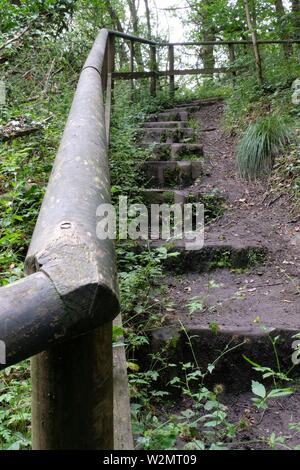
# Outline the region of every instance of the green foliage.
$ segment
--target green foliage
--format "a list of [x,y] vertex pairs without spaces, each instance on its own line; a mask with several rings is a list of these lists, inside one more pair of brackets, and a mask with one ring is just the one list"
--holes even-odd
[[[225,406],[218,401],[218,394],[221,389],[216,387],[214,393],[202,385],[203,375],[201,371],[190,363],[181,364],[183,378],[176,376],[169,382],[170,389],[178,390],[183,399],[188,401],[189,407],[180,412],[168,414],[166,419],[160,418],[151,411],[155,402],[159,406],[161,400],[166,400],[163,392],[154,395],[152,386],[151,398],[145,399],[139,404],[135,403],[132,408],[133,414],[133,431],[138,435],[137,440],[138,446],[143,449],[150,450],[176,449],[177,440],[184,442],[184,450],[213,450],[229,448],[224,442],[232,440],[236,433],[237,427],[229,421]],[[150,384],[147,381],[141,385],[147,385],[150,389]],[[169,368],[175,366],[171,364],[164,364]],[[139,394],[135,397],[140,399]]]
[[292,131],[290,123],[284,118],[274,115],[270,115],[266,117],[261,118],[249,126],[239,142],[237,154],[237,164],[239,172],[242,178],[249,180],[253,180],[258,178],[265,177],[270,174],[273,166],[275,157],[291,142],[292,136]]
[[226,268],[230,268],[232,267],[231,258],[231,253],[228,251],[223,251],[225,250],[218,252],[214,255],[214,259],[209,263],[209,270],[222,269]]
[[[156,250],[150,250],[140,254],[135,254],[130,246],[126,248],[120,246],[118,249],[119,265],[119,273],[121,297],[122,308],[125,320],[129,318],[131,323],[135,317],[138,316],[138,321],[141,327],[141,321],[143,317],[153,307],[153,303],[158,303],[154,301],[163,288],[160,281],[162,277],[162,270],[161,261],[165,259],[169,256],[165,248],[160,248]],[[149,322],[150,319],[148,315],[145,321]]]
[[[5,125],[7,121],[25,116],[30,121],[44,123],[39,132],[2,144],[0,150],[0,261],[1,267],[0,284],[5,284],[13,281],[22,276],[22,265],[29,243],[56,152],[58,147],[62,129],[66,118],[72,95],[66,75],[64,84],[61,74],[52,79],[55,89],[61,90],[58,96],[54,90],[49,90],[46,97],[42,94],[43,84],[39,81],[49,52],[39,55],[40,63],[36,58],[35,65],[34,79],[23,82],[22,73],[26,71],[29,65],[25,59],[20,66],[20,73],[9,84],[9,92],[7,105],[0,109],[0,124]],[[30,96],[31,93],[37,94],[37,99],[30,103],[19,104],[20,97]],[[54,118],[54,113],[58,116]]]
[[294,390],[290,387],[282,388],[275,388],[271,390],[268,394],[265,386],[261,383],[256,381],[252,381],[252,393],[256,396],[252,400],[255,406],[259,409],[267,409],[268,407],[267,401],[273,398],[277,398],[287,396],[293,394]]
[[[249,426],[241,420],[237,422],[233,422],[229,419],[227,407],[222,404],[221,395],[225,389],[222,384],[215,385],[213,392],[207,388],[204,383],[207,377],[212,374],[217,363],[239,345],[231,347],[229,343],[224,350],[206,370],[201,370],[197,365],[190,363],[181,363],[181,374],[172,373],[173,377],[168,384],[168,393],[159,387],[162,382],[159,378],[164,370],[175,370],[176,365],[168,362],[165,351],[154,355],[152,367],[148,371],[129,375],[132,398],[132,406],[133,428],[138,448],[149,450],[176,449],[179,445],[186,450],[222,450],[244,448],[248,448],[250,441],[241,439],[240,432]],[[278,372],[266,367],[259,366],[246,358],[249,363],[254,366],[255,370],[263,373],[263,378],[276,377],[279,381],[290,380],[290,387],[282,387],[275,384],[268,390],[264,384],[258,381],[252,381],[253,404],[264,416],[268,411],[268,401],[289,396],[297,391],[297,382],[289,378],[279,370]],[[273,432],[266,436],[257,437],[252,443],[271,449],[285,448],[290,450],[299,448],[299,444],[288,445],[290,440],[294,442],[299,441],[300,431],[299,423],[290,422],[289,426],[290,432],[285,435],[277,435]],[[272,339],[272,344],[276,346],[278,339]],[[177,390],[176,396],[173,395],[172,389]],[[178,396],[182,397],[182,402],[178,403]],[[152,369],[155,363],[157,367],[156,371]],[[189,338],[188,343],[192,349],[192,344]]]
[[1,183],[2,194],[0,194],[0,205],[1,211],[0,222],[0,256],[1,266],[3,270],[2,274],[2,284],[10,283],[20,277],[22,272],[22,265],[39,210],[42,197],[50,168],[49,161],[40,158],[43,149],[39,149],[39,154],[35,154],[36,146],[32,144],[23,145],[17,150],[15,150],[13,144],[10,150],[9,146],[3,146],[0,153],[2,157],[0,161]]
[[[4,125],[11,120],[26,118],[29,122],[41,123],[39,132],[0,144],[0,153],[0,285],[4,285],[23,277],[23,264],[42,199],[60,139],[74,90],[75,81],[80,63],[76,62],[77,43],[70,43],[69,50],[62,53],[64,43],[47,37],[47,44],[45,48],[45,38],[47,32],[46,19],[43,28],[44,34],[34,36],[34,49],[29,38],[24,47],[14,54],[14,46],[4,51],[10,58],[2,67],[7,76],[7,102],[5,106],[0,106],[0,125]],[[27,449],[31,446],[30,413],[30,387],[29,364],[27,362],[8,368],[0,374],[0,449]],[[0,20],[3,25],[8,17],[13,24],[7,24],[7,37],[11,37],[15,29],[27,24],[33,17],[26,14],[26,8],[20,12],[11,2],[0,2],[2,6],[7,3],[7,8],[15,9],[16,15],[10,15],[10,10],[3,9]],[[53,68],[49,76],[48,85],[45,92],[46,75],[52,62]],[[37,20],[34,27],[43,27]],[[54,22],[50,28],[51,35],[55,25]]]
[[33,26],[36,35],[40,34],[44,31],[56,33],[67,27],[67,23],[74,11],[76,0],[22,0],[19,2],[12,2],[8,0],[0,0],[0,8],[1,12],[0,25],[0,31],[3,33],[7,33],[28,25]]
[[30,388],[29,377],[29,370],[28,363],[25,362],[13,367],[7,368],[0,376],[0,450],[17,450],[30,448],[31,443],[30,434],[31,412]]
[[190,83],[185,83],[185,81],[179,82],[181,85],[176,93],[176,103],[182,103],[195,100],[213,98],[225,98],[229,97],[232,91],[230,84],[219,82],[215,82],[211,80],[205,79],[198,83],[192,88],[190,87]]
[[[266,367],[256,363],[247,357],[243,356],[246,361],[250,364],[255,371],[262,374],[263,380],[268,380],[271,378],[273,381],[273,385],[268,391],[264,384],[260,382],[252,380],[252,384],[251,387],[253,395],[252,401],[255,407],[259,410],[263,410],[264,414],[268,409],[270,400],[289,396],[299,391],[298,379],[292,378],[290,373],[295,369],[295,364],[292,365],[289,370],[283,372],[279,357],[278,346],[280,340],[280,336],[273,337],[270,334],[269,339],[272,345],[277,368]],[[299,444],[291,448],[287,443],[289,439],[299,438],[299,423],[289,423],[289,428],[293,431],[295,431],[294,435],[278,436],[273,432],[270,437],[266,442],[271,449],[282,447],[292,450],[299,449]],[[292,339],[300,339],[300,332],[292,337]],[[287,383],[288,382],[289,387],[283,387],[282,384]],[[262,327],[264,331],[266,327]]]
[[115,93],[115,104],[113,110],[111,128],[110,165],[112,184],[112,195],[114,201],[118,197],[121,191],[123,196],[128,196],[131,201],[138,201],[138,195],[143,182],[142,172],[140,170],[141,165],[148,157],[149,151],[135,145],[135,135],[137,127],[145,117],[147,112],[152,110],[151,106],[144,98],[144,105],[140,102],[133,104],[129,98],[129,88],[124,83],[120,83],[116,88]]

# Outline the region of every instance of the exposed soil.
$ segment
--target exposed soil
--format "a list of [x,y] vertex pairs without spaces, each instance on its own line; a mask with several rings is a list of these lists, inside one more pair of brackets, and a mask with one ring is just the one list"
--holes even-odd
[[[296,264],[292,272],[299,273],[300,241],[300,226],[292,222],[294,218],[290,211],[290,197],[287,193],[278,198],[271,193],[267,184],[262,182],[248,183],[238,177],[235,165],[235,139],[223,133],[220,127],[224,106],[221,102],[205,107],[194,113],[193,117],[197,119],[203,131],[201,137],[205,158],[205,166],[209,173],[193,186],[192,193],[209,193],[213,191],[217,191],[224,195],[227,202],[227,210],[222,218],[207,228],[206,237],[206,242],[216,241],[226,244],[231,242],[235,244],[252,245],[256,243],[267,247],[269,251],[276,255],[276,259],[281,261],[285,260]],[[208,127],[216,130],[209,132],[204,132]]]
[[[267,262],[248,272],[241,274],[224,269],[199,275],[195,273],[189,273],[182,279],[169,279],[170,295],[176,302],[176,314],[192,323],[205,324],[216,322],[220,325],[249,326],[254,322],[273,327],[300,328],[300,288],[299,284],[300,264],[300,227],[290,222],[293,218],[288,203],[289,195],[278,198],[271,195],[267,183],[247,183],[238,177],[235,165],[235,143],[233,138],[225,135],[220,128],[224,105],[220,102],[202,108],[193,114],[200,124],[202,130],[214,128],[214,131],[202,132],[201,140],[209,175],[197,180],[192,189],[193,194],[218,192],[225,197],[226,209],[222,217],[206,226],[205,245],[211,245],[241,247],[264,247],[268,253]],[[202,310],[187,318],[186,305],[192,297],[202,297],[204,305]]]
[[[240,273],[225,269],[221,269],[208,273],[204,273],[200,276],[196,273],[190,273],[177,279],[170,278],[168,283],[170,295],[176,306],[176,310],[169,317],[171,322],[173,315],[194,325],[208,325],[213,322],[217,323],[220,327],[228,325],[246,328],[259,323],[271,327],[300,328],[299,309],[300,309],[299,288],[295,280],[291,280],[279,271],[281,270],[268,264],[254,269],[250,272]],[[204,306],[193,313],[189,313],[188,304],[195,298]]]
[[221,400],[228,408],[229,419],[235,423],[243,423],[246,427],[238,432],[237,437],[238,445],[233,444],[233,448],[238,448],[246,450],[262,450],[266,448],[266,444],[260,441],[269,439],[273,432],[278,436],[289,436],[284,444],[278,444],[274,447],[279,450],[285,450],[291,448],[299,444],[299,435],[297,436],[295,432],[291,430],[290,425],[294,423],[299,423],[300,415],[299,409],[300,405],[300,393],[284,398],[280,398],[268,401],[268,409],[264,411],[259,411],[253,407],[251,400],[252,394],[225,394]]
[[[230,450],[264,450],[271,447],[266,443],[275,432],[278,443],[273,447],[277,450],[292,450],[295,446],[299,446],[299,436],[295,431],[291,429],[291,425],[299,423],[300,394],[296,394],[285,398],[280,398],[268,401],[268,410],[257,410],[253,405],[251,399],[253,395],[250,393],[237,394],[225,393],[218,399],[227,407],[228,421],[238,425],[236,436],[225,443]],[[191,403],[187,399],[179,403],[174,403],[174,407],[168,410],[168,417],[171,413],[175,415],[190,408]],[[185,444],[184,440],[178,438],[177,445],[178,448],[183,448]],[[284,441],[280,443],[278,438],[285,437]],[[164,417],[165,411],[161,409],[161,417]],[[201,427],[199,431],[201,434]]]
[[[189,360],[190,356],[179,325],[184,324],[187,333],[192,337],[193,353],[204,367],[216,357],[230,336],[246,344],[231,359],[227,359],[216,370],[215,383],[224,383],[226,390],[222,401],[228,406],[229,416],[235,421],[245,420],[247,428],[238,435],[240,440],[249,442],[248,448],[261,448],[261,444],[254,443],[261,436],[267,436],[272,432],[290,434],[288,423],[300,421],[300,393],[291,397],[273,400],[267,412],[256,411],[252,405],[249,393],[253,371],[242,357],[243,353],[265,366],[274,366],[274,353],[269,336],[279,331],[283,339],[278,351],[280,359],[289,368],[291,364],[293,333],[300,331],[300,288],[299,284],[300,266],[300,228],[292,212],[290,195],[273,192],[267,182],[248,183],[238,177],[235,165],[235,139],[222,133],[221,122],[224,106],[221,100],[196,102],[169,111],[151,119],[158,121],[170,121],[184,121],[188,118],[198,121],[201,132],[198,140],[193,143],[203,146],[203,176],[194,180],[192,185],[181,189],[181,195],[204,195],[217,194],[225,200],[222,215],[205,226],[205,247],[197,253],[183,253],[168,265],[169,273],[166,279],[169,302],[168,308],[163,314],[165,326],[153,333],[152,348],[157,351],[173,337],[179,338],[173,355],[178,360]],[[231,263],[232,253],[238,253],[237,258],[246,253],[247,263]],[[212,324],[217,331],[211,332]],[[296,444],[291,438],[290,445]],[[259,256],[262,251],[266,257]]]

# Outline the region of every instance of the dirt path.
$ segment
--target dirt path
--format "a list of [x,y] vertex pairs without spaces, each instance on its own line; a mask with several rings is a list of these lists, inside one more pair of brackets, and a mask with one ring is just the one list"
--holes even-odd
[[235,165],[235,143],[233,139],[224,135],[220,128],[223,111],[223,104],[216,104],[211,106],[200,109],[195,115],[200,124],[200,128],[217,128],[212,132],[203,132],[202,138],[205,156],[210,173],[209,177],[204,178],[196,187],[196,191],[208,192],[214,189],[220,190],[224,195],[228,203],[228,208],[222,219],[209,228],[207,235],[207,240],[215,239],[224,236],[229,243],[253,244],[257,243],[267,247],[277,260],[289,260],[298,264],[292,272],[299,274],[300,240],[299,226],[292,224],[293,217],[290,210],[288,193],[278,199],[268,193],[268,188],[266,184],[258,183],[246,183],[237,176]]
[[[205,245],[214,247],[241,250],[253,250],[253,267],[245,272],[234,272],[222,269],[202,274],[187,272],[185,279],[180,279],[181,288],[177,289],[177,281],[170,280],[170,286],[179,306],[185,305],[190,297],[204,297],[206,306],[201,313],[201,317],[195,315],[191,320],[193,324],[206,324],[214,322],[224,326],[229,325],[233,327],[250,327],[254,321],[272,328],[300,328],[300,310],[299,261],[300,251],[299,228],[290,222],[293,218],[289,209],[288,196],[277,199],[269,196],[267,185],[260,183],[247,183],[238,177],[235,166],[235,143],[232,138],[225,136],[219,128],[224,106],[220,103],[206,106],[193,114],[203,130],[202,139],[205,162],[205,172],[209,175],[198,179],[192,188],[192,194],[207,194],[218,193],[224,198],[225,204],[224,215],[206,226]],[[261,248],[267,253],[266,260],[256,265],[255,250]],[[204,132],[207,128],[216,130]],[[179,308],[183,314],[185,309]]]
[[[164,325],[152,334],[152,351],[159,351],[175,338],[173,356],[178,362],[196,359],[199,366],[205,370],[228,345],[235,349],[218,363],[211,380],[212,385],[221,383],[225,386],[224,402],[229,406],[229,413],[235,421],[245,417],[251,421],[246,438],[255,439],[262,433],[267,433],[271,430],[286,432],[290,421],[300,420],[300,399],[298,394],[290,398],[275,401],[266,415],[256,412],[248,399],[252,379],[262,379],[243,358],[243,354],[262,365],[277,368],[276,360],[271,339],[279,336],[277,350],[283,369],[288,370],[292,364],[292,336],[300,330],[300,288],[299,284],[300,228],[293,221],[288,195],[274,196],[265,183],[247,183],[238,177],[235,166],[235,143],[233,138],[224,135],[221,129],[221,121],[224,108],[222,101],[214,100],[203,100],[181,106],[151,117],[144,130],[143,141],[145,145],[153,145],[154,160],[146,164],[145,170],[151,183],[145,193],[147,201],[164,202],[167,194],[168,202],[185,202],[191,195],[202,200],[207,207],[208,218],[205,229],[205,244],[201,250],[189,252],[178,242],[173,250],[181,254],[176,258],[171,258],[166,265],[169,272],[167,279],[169,301],[173,304],[163,313]],[[199,130],[195,133],[189,125],[198,122]],[[191,339],[192,351],[186,340],[187,334]],[[183,333],[181,323],[186,328]]]

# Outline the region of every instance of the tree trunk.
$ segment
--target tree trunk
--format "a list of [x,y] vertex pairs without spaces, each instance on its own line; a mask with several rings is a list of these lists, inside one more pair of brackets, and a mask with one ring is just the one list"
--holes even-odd
[[147,23],[147,33],[148,39],[151,39],[152,37],[151,17],[150,14],[149,4],[148,0],[144,0],[145,4],[146,19]]
[[[137,8],[135,0],[127,0],[130,12],[132,24],[133,32],[135,36],[139,36],[140,35],[139,26],[139,22]],[[135,43],[135,56],[138,67],[141,70],[145,69],[144,68],[143,60],[142,55],[141,48],[139,43]]]
[[[278,29],[280,32],[280,36],[282,40],[286,40],[290,38],[286,30],[286,28],[284,24],[283,25],[283,20],[285,15],[285,11],[284,7],[283,2],[282,0],[275,0],[275,4],[276,12],[278,23]],[[283,44],[283,51],[286,58],[290,57],[292,51],[291,46],[290,44]]]
[[[200,55],[203,62],[203,67],[206,69],[213,70],[215,66],[214,50],[214,46],[212,45],[205,45],[207,46],[202,46]],[[203,31],[203,40],[206,41],[215,41],[215,35],[210,31]],[[209,78],[213,78],[213,72],[209,74]]]
[[[202,2],[203,4],[200,13],[202,19],[201,34],[203,41],[216,41],[216,36],[214,27],[211,22],[209,16],[207,12],[207,8],[210,4],[212,0],[206,0]],[[205,45],[207,46],[202,46],[200,54],[203,64],[203,68],[213,70],[215,66],[214,49],[214,45]],[[209,74],[209,78],[213,78],[213,73]]]
[[[116,11],[114,9],[111,4],[111,1],[107,0],[105,0],[105,4],[110,17],[114,28],[118,31],[122,33],[124,33],[124,29]],[[121,68],[123,64],[128,62],[128,57],[124,43],[121,40],[120,45],[119,53],[120,61]]]
[[296,39],[300,39],[300,0],[292,0],[292,10],[293,18],[294,34],[294,38]]
[[247,23],[249,31],[250,31],[253,45],[253,49],[255,60],[256,70],[257,80],[259,85],[263,85],[263,80],[262,71],[261,60],[258,46],[257,41],[257,34],[252,21],[248,0],[243,0]]

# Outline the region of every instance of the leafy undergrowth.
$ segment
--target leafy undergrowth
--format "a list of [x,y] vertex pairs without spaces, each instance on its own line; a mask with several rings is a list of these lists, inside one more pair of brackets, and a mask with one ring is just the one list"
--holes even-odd
[[[69,63],[58,42],[42,36],[41,39],[34,38],[34,54],[30,42],[16,54],[13,47],[9,51],[14,60],[13,67],[10,60],[2,66],[7,85],[7,105],[0,107],[0,126],[4,127],[9,123],[17,127],[25,120],[34,125],[39,124],[39,130],[29,135],[1,142],[0,155],[0,285],[5,285],[23,277],[23,263],[28,247],[57,149],[73,94],[81,62]],[[27,449],[31,446],[30,427],[30,383],[29,360],[0,372],[0,449]]]
[[28,361],[8,368],[0,375],[0,449],[7,450],[18,450],[30,448],[31,444],[31,391],[29,377],[29,368]]
[[291,146],[291,148],[282,155],[276,159],[273,173],[270,179],[270,193],[274,199],[282,197],[289,197],[289,204],[291,216],[291,222],[297,223],[300,219],[300,147],[299,130],[296,134],[295,142]]

